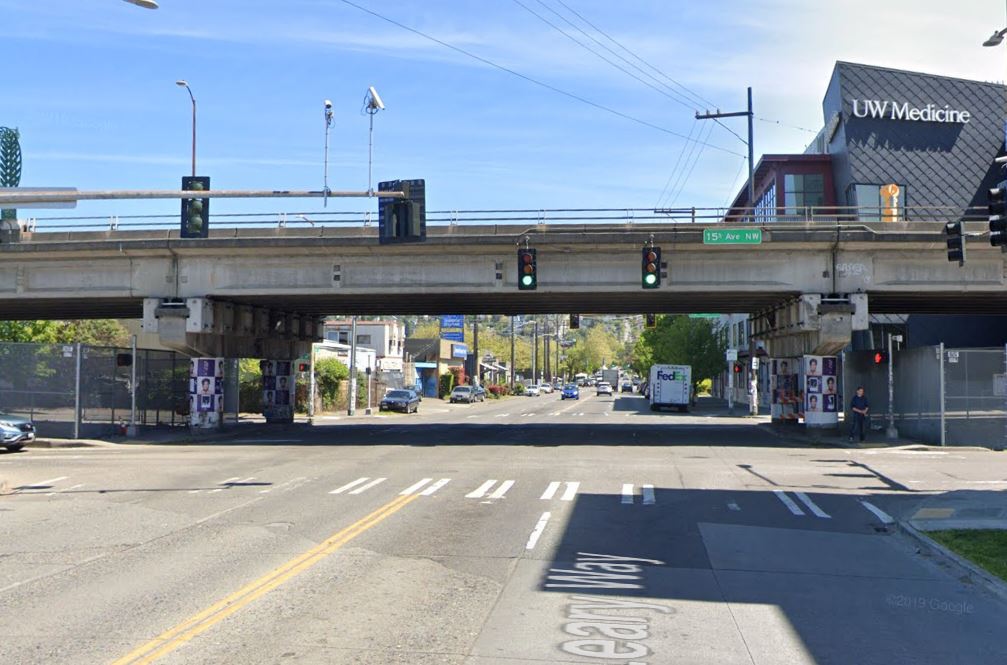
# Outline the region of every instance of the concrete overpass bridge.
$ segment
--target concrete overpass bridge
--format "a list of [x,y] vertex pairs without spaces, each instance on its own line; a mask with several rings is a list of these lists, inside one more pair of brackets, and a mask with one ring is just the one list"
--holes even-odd
[[[760,245],[716,245],[703,243],[703,230],[724,225],[683,223],[464,225],[431,227],[424,243],[379,245],[375,226],[215,229],[207,239],[180,239],[177,230],[17,233],[0,243],[0,319],[65,318],[144,318],[145,328],[158,332],[165,344],[193,355],[290,357],[320,335],[320,317],[332,314],[551,313],[750,312],[758,335],[780,346],[781,353],[826,352],[849,339],[850,330],[867,327],[867,311],[882,313],[1007,313],[1004,255],[986,243],[984,222],[967,222],[968,259],[964,268],[947,261],[941,223],[811,223],[765,224]],[[640,288],[640,248],[650,239],[663,248],[664,278],[659,290]],[[516,246],[526,241],[538,250],[538,290],[517,290]]]

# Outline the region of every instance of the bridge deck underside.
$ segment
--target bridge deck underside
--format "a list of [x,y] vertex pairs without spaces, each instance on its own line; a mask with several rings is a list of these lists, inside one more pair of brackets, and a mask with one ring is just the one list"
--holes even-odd
[[[652,291],[553,293],[542,291],[504,291],[489,294],[437,293],[391,293],[379,295],[323,294],[308,295],[293,293],[251,297],[234,297],[222,294],[207,294],[219,300],[315,316],[336,315],[483,314],[586,313],[609,314],[669,313],[737,313],[758,311],[777,304],[796,294],[766,293],[676,293],[667,289]],[[141,298],[35,298],[28,300],[0,300],[0,320],[99,318],[142,318]],[[1007,314],[1007,293],[868,293],[870,313],[983,314]]]

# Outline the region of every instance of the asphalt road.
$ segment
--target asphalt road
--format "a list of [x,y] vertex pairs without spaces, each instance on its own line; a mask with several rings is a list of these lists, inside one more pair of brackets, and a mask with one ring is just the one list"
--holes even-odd
[[560,401],[558,394],[456,406],[425,400],[418,415],[324,420],[312,427],[266,427],[249,439],[202,445],[123,446],[0,454],[0,663],[350,663],[510,665],[550,663],[885,663],[997,663],[1007,654],[1006,604],[924,556],[885,522],[911,508],[924,493],[971,487],[982,492],[1007,490],[1003,455],[973,451],[852,450],[811,447],[785,440],[756,423],[705,406],[690,414],[651,414],[639,396],[596,397],[590,389],[580,401]]

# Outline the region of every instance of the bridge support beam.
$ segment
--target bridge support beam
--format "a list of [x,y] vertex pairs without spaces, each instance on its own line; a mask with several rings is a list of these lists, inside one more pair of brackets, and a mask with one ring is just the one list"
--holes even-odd
[[292,361],[310,352],[311,344],[323,337],[322,319],[287,312],[258,308],[205,298],[145,298],[144,304],[143,330],[158,334],[161,344],[191,357],[260,358]]
[[836,355],[850,343],[853,330],[867,330],[869,326],[868,304],[867,293],[848,294],[803,294],[774,307],[754,313],[751,318],[753,338],[765,341],[769,355],[773,357],[796,357],[806,355]]

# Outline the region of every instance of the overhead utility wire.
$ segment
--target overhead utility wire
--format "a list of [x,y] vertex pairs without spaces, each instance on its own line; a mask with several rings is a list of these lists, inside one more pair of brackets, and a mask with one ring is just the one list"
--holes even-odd
[[732,134],[740,141],[747,146],[748,141],[742,137],[729,127],[723,123],[717,118],[713,118],[714,122],[719,125]]
[[687,92],[699,101],[710,106],[717,106],[714,103],[707,100],[700,95],[674,79],[664,72],[631,50],[593,23],[562,0],[555,0],[562,6],[590,27],[599,33],[627,53],[669,81]]
[[[680,186],[678,191],[668,204],[668,207],[673,207],[675,203],[684,190],[684,188],[688,182],[705,148],[703,145],[699,145],[698,150],[693,161]],[[706,138],[708,139],[713,130],[714,125],[709,125],[710,128],[707,133]]]
[[518,0],[514,1],[548,25],[563,34],[582,47],[624,73],[652,88],[683,106],[692,110],[696,109],[696,102],[679,92],[612,49],[574,23],[541,0],[535,0],[550,12],[564,22],[623,62],[668,91],[668,92],[657,88],[621,67],[535,12]]
[[[657,200],[654,205],[655,208],[660,207],[661,202],[664,197],[677,173],[685,151],[685,146],[683,145],[681,150],[679,151],[677,159]],[[695,120],[695,118],[689,132],[690,139],[699,121]]]
[[[679,185],[688,169],[696,149],[696,143],[690,143],[687,150],[682,150],[685,154],[684,161],[682,162],[681,169],[675,174],[675,178],[664,199],[658,207],[663,207],[665,203],[672,198],[679,187]],[[704,126],[700,126],[696,138],[701,140]]]
[[[340,0],[340,2],[447,48],[499,70],[505,72],[541,87],[608,113],[664,133],[686,139],[686,136],[678,132],[630,115],[538,80],[427,34],[355,3],[350,0]],[[713,149],[733,155],[744,156],[740,153],[715,145],[709,145]]]

